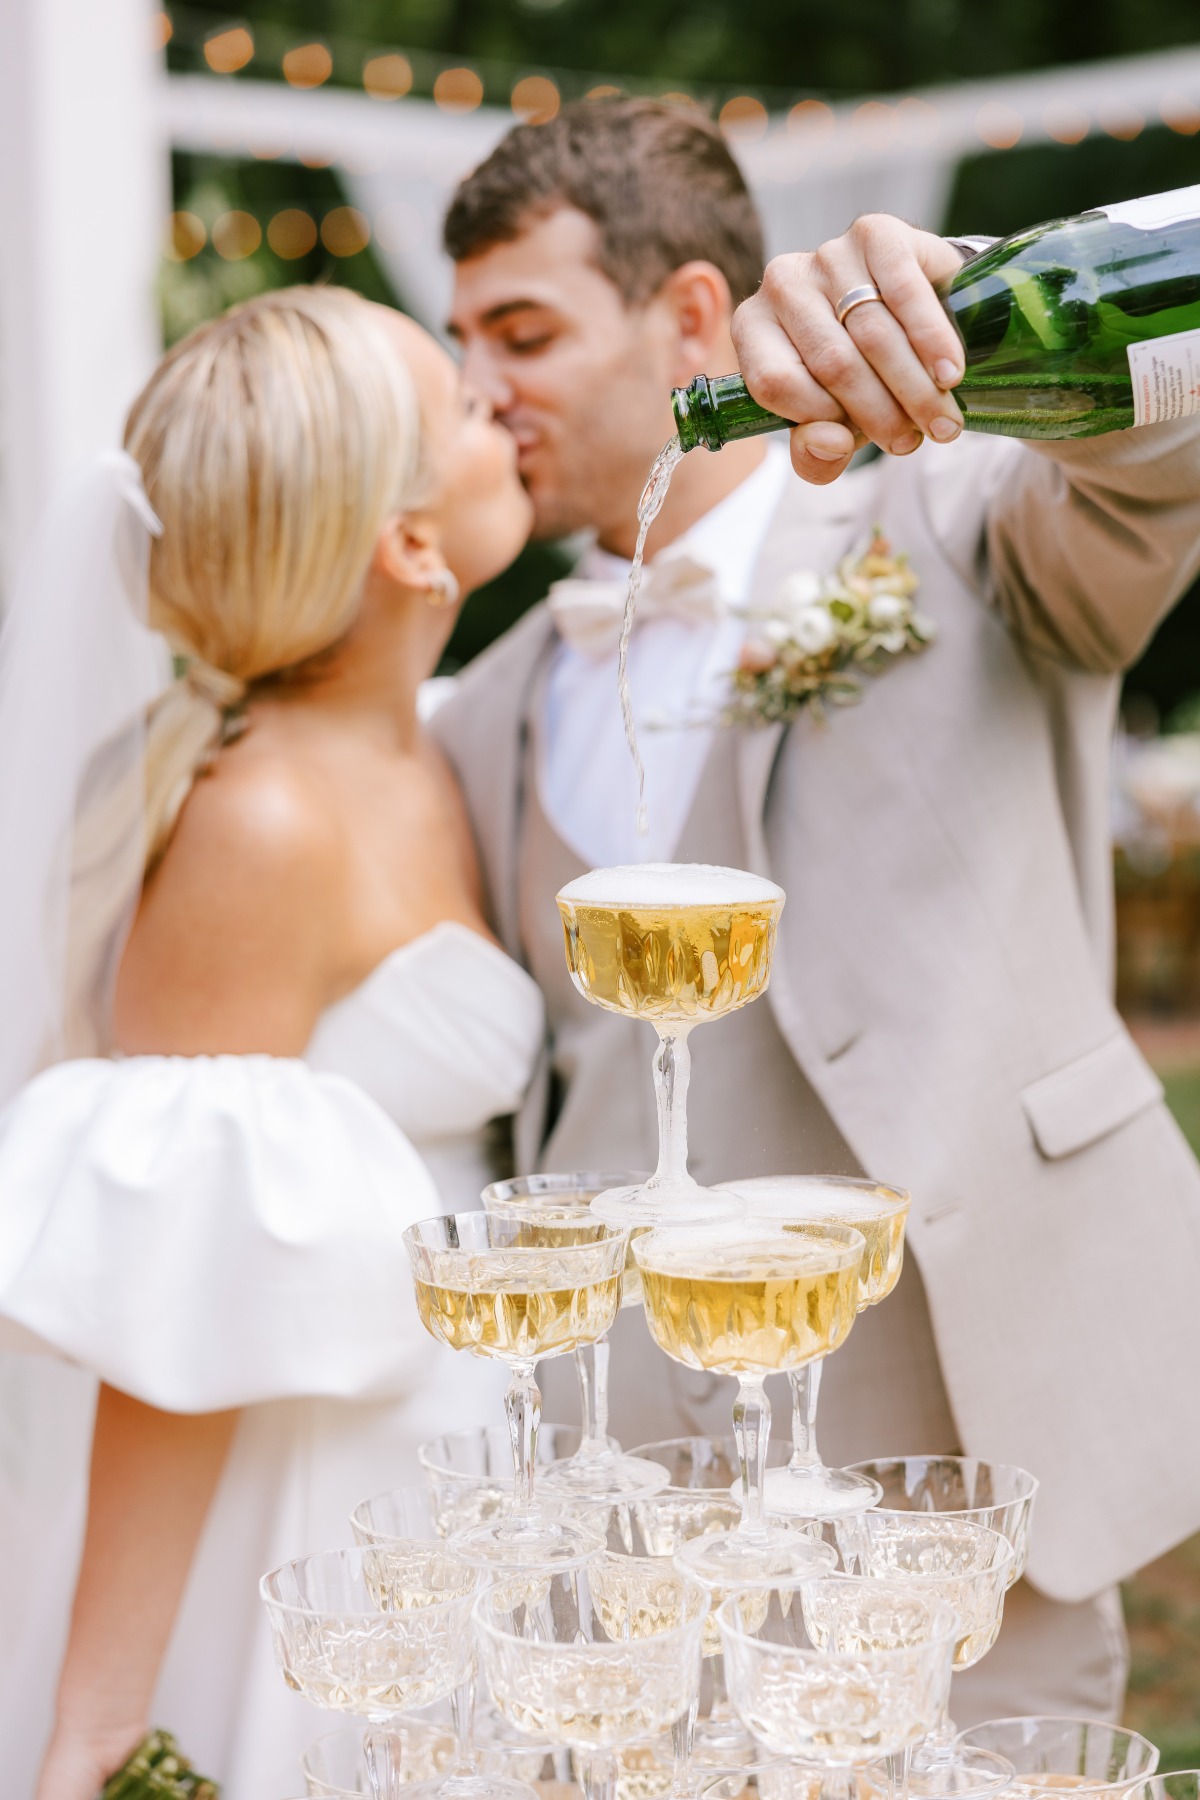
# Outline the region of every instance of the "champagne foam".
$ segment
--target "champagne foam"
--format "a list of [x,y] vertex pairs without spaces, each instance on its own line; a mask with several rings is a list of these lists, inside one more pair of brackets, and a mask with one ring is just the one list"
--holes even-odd
[[634,1240],[634,1257],[641,1268],[669,1277],[726,1282],[784,1281],[807,1275],[819,1275],[844,1266],[853,1256],[841,1242],[791,1234],[784,1226],[764,1228],[751,1218],[730,1226],[703,1226],[691,1231],[681,1227],[654,1231]]
[[885,1188],[860,1188],[827,1181],[820,1177],[767,1176],[737,1179],[717,1185],[718,1191],[730,1191],[744,1199],[750,1214],[768,1218],[844,1222],[873,1219],[892,1214],[906,1207],[906,1196]]
[[784,902],[784,891],[766,878],[745,871],[705,864],[646,863],[591,871],[566,885],[557,898],[578,905],[675,908],[692,907],[729,907]]

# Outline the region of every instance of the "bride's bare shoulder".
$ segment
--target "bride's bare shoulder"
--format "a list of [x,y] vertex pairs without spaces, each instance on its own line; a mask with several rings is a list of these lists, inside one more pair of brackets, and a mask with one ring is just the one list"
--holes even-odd
[[156,1052],[188,1054],[260,1051],[287,1055],[301,1051],[337,983],[343,906],[343,836],[337,808],[318,772],[280,749],[247,741],[222,754],[212,773],[196,780],[165,853],[147,883],[119,974],[115,1017],[118,1046],[128,1053]]

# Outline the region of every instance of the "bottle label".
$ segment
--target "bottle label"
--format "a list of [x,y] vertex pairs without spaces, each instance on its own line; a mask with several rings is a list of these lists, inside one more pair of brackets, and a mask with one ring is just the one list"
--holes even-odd
[[1127,345],[1127,352],[1133,392],[1134,426],[1183,418],[1200,413],[1200,328]]
[[1111,221],[1149,230],[1200,217],[1200,184],[1121,203],[1090,209],[1103,214]]

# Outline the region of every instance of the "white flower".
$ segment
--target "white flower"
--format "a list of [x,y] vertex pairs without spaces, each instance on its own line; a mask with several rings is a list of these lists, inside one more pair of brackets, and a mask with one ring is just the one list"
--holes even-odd
[[896,625],[906,621],[911,610],[909,602],[903,598],[892,593],[883,592],[872,596],[867,608],[867,614],[870,624],[877,628],[884,628]]
[[780,646],[788,642],[793,636],[792,626],[787,619],[780,617],[774,617],[765,621],[763,625],[763,634],[769,643]]
[[813,571],[801,569],[794,572],[784,580],[779,591],[780,610],[787,615],[795,614],[817,602],[821,593],[821,581]]
[[797,610],[790,620],[790,634],[798,646],[808,655],[817,655],[829,648],[835,642],[836,628],[828,610],[819,605],[810,605]]

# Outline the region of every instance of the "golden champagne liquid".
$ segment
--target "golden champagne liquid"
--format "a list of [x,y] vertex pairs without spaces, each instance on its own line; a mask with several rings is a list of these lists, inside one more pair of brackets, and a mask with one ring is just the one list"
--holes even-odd
[[573,1350],[595,1341],[612,1327],[621,1301],[621,1273],[597,1281],[564,1283],[562,1261],[548,1252],[543,1268],[522,1256],[519,1269],[504,1273],[503,1257],[480,1259],[484,1265],[468,1286],[444,1284],[413,1277],[419,1315],[428,1332],[454,1349],[510,1361],[532,1361]]
[[639,885],[639,871],[603,871],[572,884],[558,896],[568,967],[577,988],[592,1002],[610,1010],[654,1021],[692,1023],[721,1016],[754,1000],[766,987],[783,895],[773,885],[737,871],[708,870],[687,865],[648,865]]
[[[491,1207],[497,1216],[525,1216],[533,1224],[540,1220],[558,1226],[577,1224],[582,1217],[586,1220],[591,1203],[604,1190],[597,1188],[577,1189],[569,1196],[559,1195],[551,1199],[514,1199]],[[640,1305],[642,1297],[640,1275],[632,1253],[632,1237],[639,1234],[633,1232],[627,1249],[621,1289],[621,1309]]]
[[870,1212],[867,1207],[844,1206],[832,1208],[810,1227],[803,1223],[785,1226],[787,1230],[819,1232],[823,1224],[833,1224],[857,1230],[866,1240],[866,1248],[859,1273],[858,1311],[878,1303],[893,1292],[902,1268],[906,1216],[902,1213],[885,1216]]
[[793,1368],[834,1351],[848,1335],[858,1307],[859,1264],[830,1268],[841,1248],[822,1250],[820,1241],[796,1234],[757,1241],[748,1223],[742,1246],[723,1250],[721,1260],[690,1243],[682,1230],[675,1245],[666,1239],[653,1251],[653,1263],[641,1259],[645,1313],[654,1339],[669,1356],[691,1368],[731,1374],[772,1372]]

